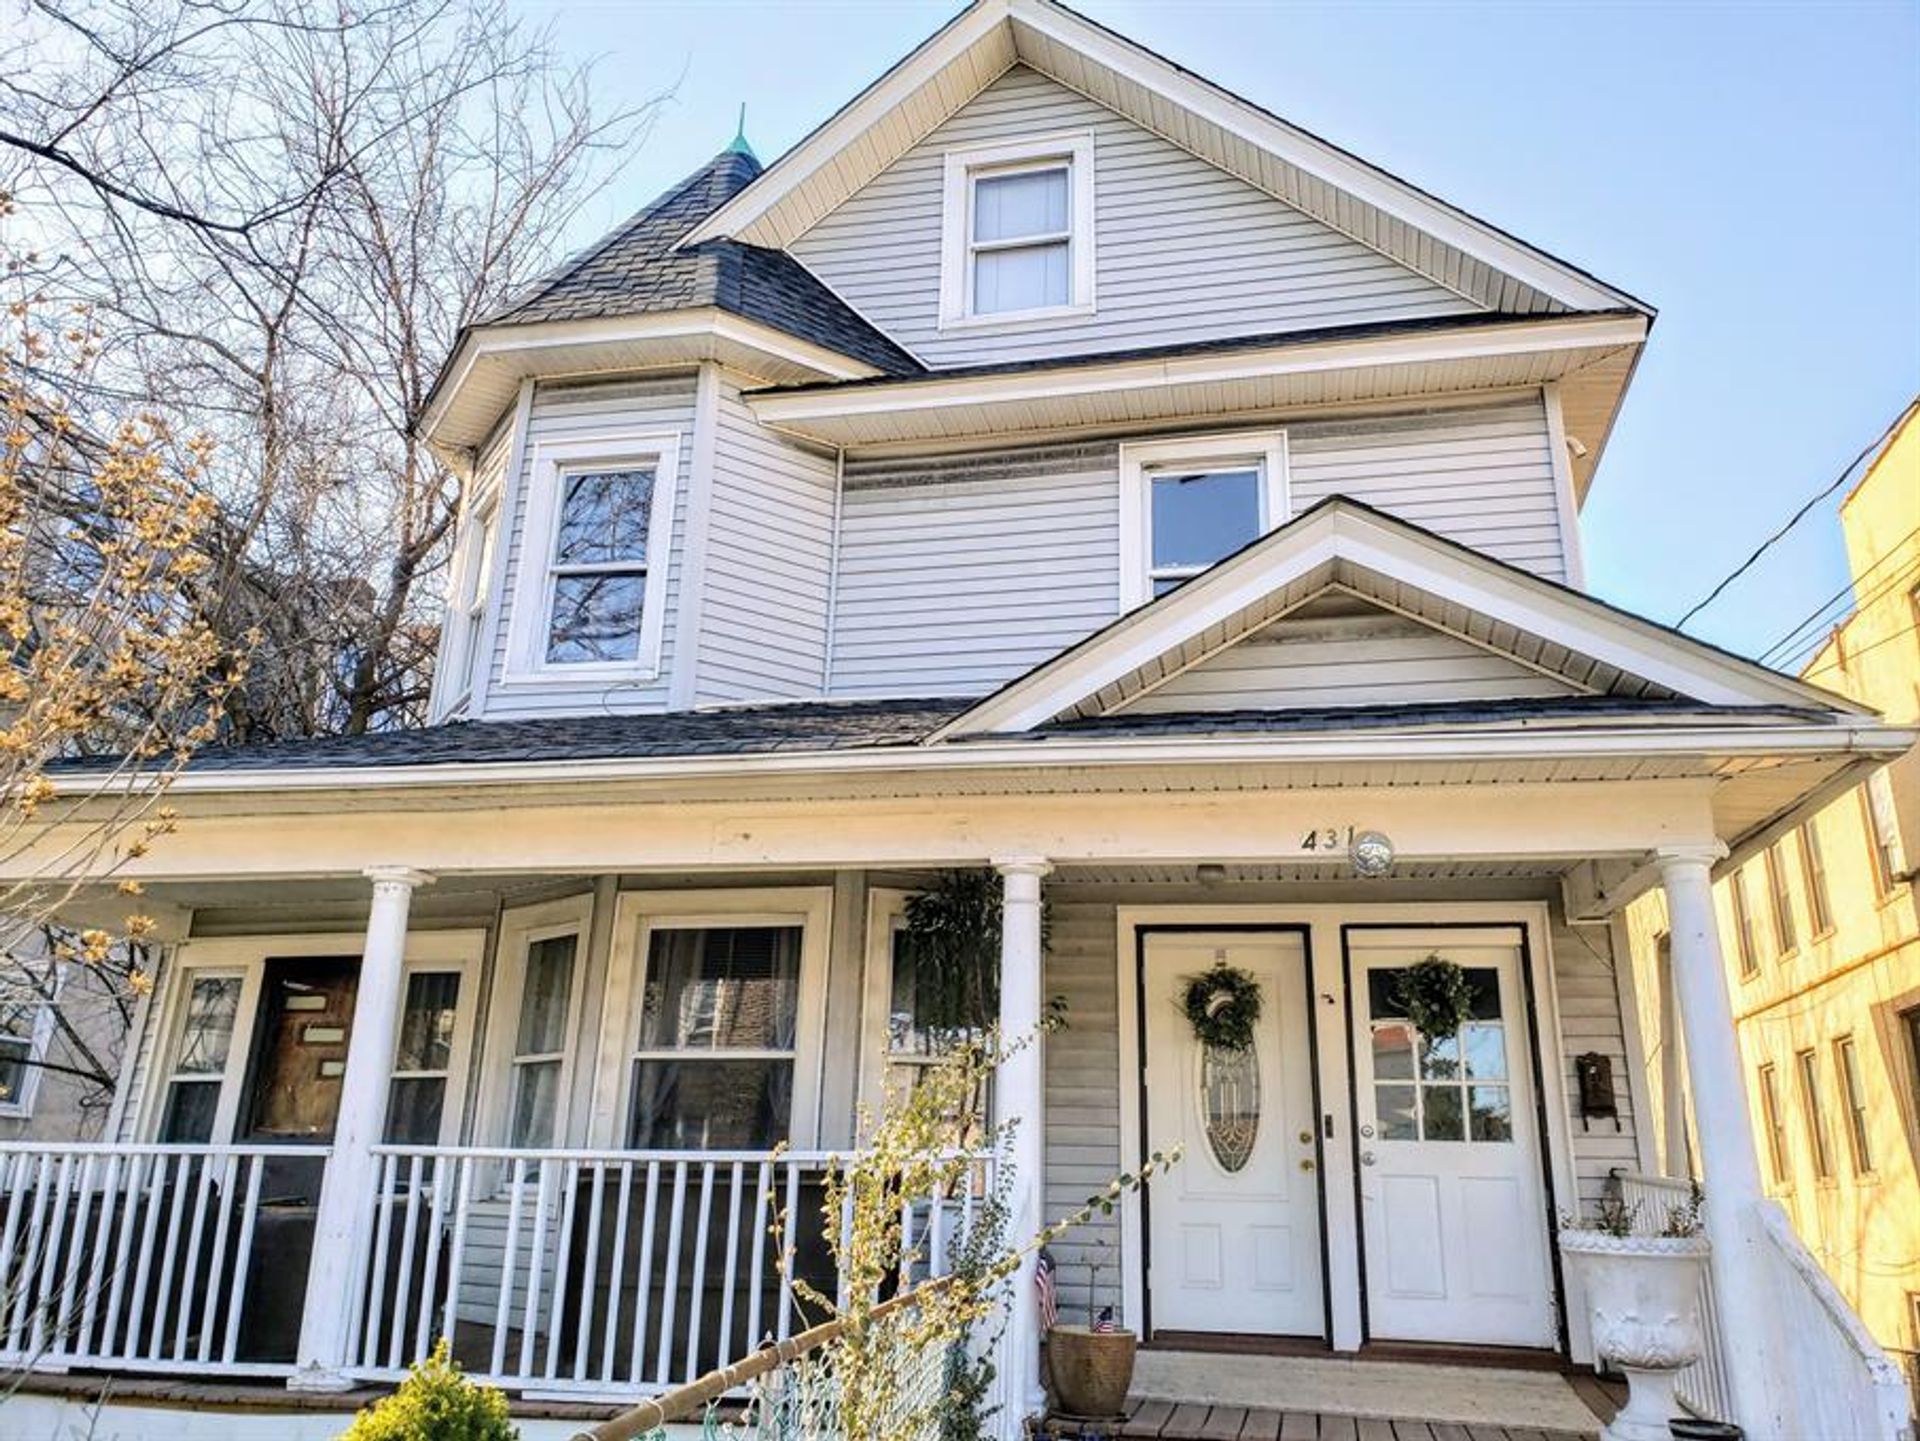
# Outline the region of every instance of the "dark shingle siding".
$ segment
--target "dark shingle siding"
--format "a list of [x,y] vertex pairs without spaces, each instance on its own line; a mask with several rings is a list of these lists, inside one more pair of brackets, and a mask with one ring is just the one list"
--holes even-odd
[[716,307],[863,362],[891,376],[919,373],[921,367],[903,350],[859,316],[790,255],[725,239],[678,251],[672,247],[695,226],[754,179],[761,171],[754,157],[731,150],[719,156],[599,242],[562,264],[481,324],[489,326],[589,319]]

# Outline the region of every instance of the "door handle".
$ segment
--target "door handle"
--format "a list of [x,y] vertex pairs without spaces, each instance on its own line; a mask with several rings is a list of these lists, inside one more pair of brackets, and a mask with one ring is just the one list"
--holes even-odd
[[1362,1152],[1359,1158],[1362,1165],[1370,1167],[1376,1165],[1376,1158],[1373,1151],[1368,1150]]

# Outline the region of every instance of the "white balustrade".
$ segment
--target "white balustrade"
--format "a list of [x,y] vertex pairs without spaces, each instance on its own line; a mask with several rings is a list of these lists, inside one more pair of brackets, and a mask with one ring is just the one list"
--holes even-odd
[[305,1272],[284,1266],[294,1234],[312,1235],[312,1209],[303,1198],[315,1193],[329,1153],[326,1147],[6,1143],[0,1147],[0,1363],[10,1369],[104,1367],[148,1372],[278,1376],[291,1372]]
[[[376,1146],[377,1201],[368,1268],[352,1301],[347,1370],[360,1380],[392,1380],[444,1335],[465,1369],[489,1382],[533,1395],[624,1397],[669,1389],[825,1318],[792,1283],[796,1276],[825,1296],[837,1293],[820,1211],[827,1153],[600,1151]],[[904,1210],[918,1278],[936,1272],[971,1220],[986,1173],[982,1160],[975,1183],[954,1196],[914,1198]]]
[[[1788,1420],[1788,1435],[1819,1435],[1825,1441],[1911,1441],[1911,1399],[1900,1369],[1877,1344],[1774,1201],[1761,1202],[1756,1214],[1768,1297],[1791,1344],[1786,1353],[1782,1391],[1803,1414]],[[1680,1373],[1677,1391],[1683,1403],[1698,1415],[1725,1421],[1736,1414],[1725,1357],[1728,1338],[1717,1306],[1710,1271],[1702,1277],[1701,1305],[1707,1349],[1699,1362]],[[1635,1231],[1658,1234],[1673,1207],[1687,1202],[1690,1185],[1670,1178],[1624,1173],[1618,1175],[1623,1200],[1635,1209]]]

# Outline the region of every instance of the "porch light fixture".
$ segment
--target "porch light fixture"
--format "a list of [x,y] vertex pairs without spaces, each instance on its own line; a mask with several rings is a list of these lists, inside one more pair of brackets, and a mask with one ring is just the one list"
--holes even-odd
[[1385,876],[1393,865],[1395,854],[1391,841],[1384,833],[1370,830],[1355,835],[1350,848],[1350,860],[1356,875],[1366,880]]

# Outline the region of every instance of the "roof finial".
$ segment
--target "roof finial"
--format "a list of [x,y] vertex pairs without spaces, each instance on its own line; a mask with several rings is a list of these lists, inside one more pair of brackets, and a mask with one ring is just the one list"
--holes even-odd
[[757,160],[757,157],[745,135],[746,102],[740,104],[739,118],[736,135],[728,147],[728,152],[742,154]]

